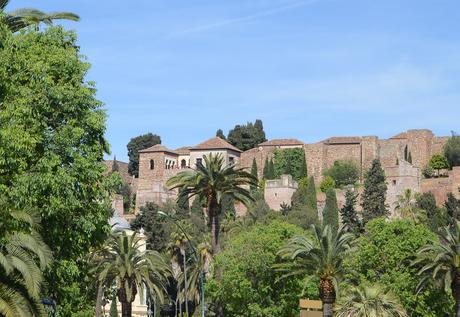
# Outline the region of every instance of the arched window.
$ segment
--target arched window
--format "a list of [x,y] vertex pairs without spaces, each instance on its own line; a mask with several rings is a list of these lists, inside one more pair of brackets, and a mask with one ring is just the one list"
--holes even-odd
[[150,166],[150,170],[153,170],[154,168],[154,161],[152,158],[150,161],[149,168]]
[[187,160],[183,159],[181,161],[181,168],[186,168],[186,161]]

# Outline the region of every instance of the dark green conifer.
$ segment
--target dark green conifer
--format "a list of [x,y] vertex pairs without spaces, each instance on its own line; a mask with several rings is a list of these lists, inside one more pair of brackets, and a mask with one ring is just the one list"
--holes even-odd
[[[251,169],[251,173],[258,181],[258,171],[257,164],[255,158],[253,158],[253,160]],[[251,189],[255,189],[255,186],[252,186]]]
[[363,213],[363,220],[365,224],[370,220],[379,217],[388,216],[388,209],[386,203],[385,205],[387,186],[385,180],[385,175],[380,162],[377,158],[372,163],[371,168],[366,172],[364,184],[363,203],[362,201]]
[[334,233],[338,230],[339,226],[339,220],[338,213],[339,211],[337,203],[336,193],[334,189],[330,188],[326,193],[326,201],[325,206],[323,212],[323,225],[330,225],[330,226]]
[[317,202],[316,189],[314,179],[312,175],[309,179],[309,182],[306,191],[306,204],[311,208],[316,211],[318,211]]
[[345,193],[345,203],[340,212],[342,222],[345,230],[349,232],[358,233],[361,229],[361,223],[358,217],[357,212],[355,208],[357,201],[358,194],[352,190],[348,188]]

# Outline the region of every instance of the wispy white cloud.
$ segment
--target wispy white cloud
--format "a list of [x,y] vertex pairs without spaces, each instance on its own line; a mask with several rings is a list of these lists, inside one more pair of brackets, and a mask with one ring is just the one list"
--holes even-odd
[[274,8],[268,9],[251,14],[239,17],[226,19],[213,23],[198,26],[189,28],[181,31],[170,34],[166,37],[171,38],[183,36],[191,34],[205,32],[214,29],[224,27],[241,23],[253,21],[261,18],[273,15],[300,7],[314,4],[321,0],[301,0],[282,5]]

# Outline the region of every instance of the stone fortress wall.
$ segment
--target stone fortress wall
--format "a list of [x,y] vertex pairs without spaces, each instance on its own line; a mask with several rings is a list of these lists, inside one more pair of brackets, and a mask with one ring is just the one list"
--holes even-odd
[[[442,204],[450,191],[460,198],[460,167],[449,172],[449,177],[444,178],[424,179],[421,174],[422,168],[427,165],[432,155],[440,153],[449,137],[437,137],[429,130],[421,129],[404,131],[388,139],[380,139],[376,136],[350,137],[332,137],[316,143],[307,144],[295,139],[275,139],[260,144],[255,148],[242,152],[223,140],[216,137],[208,140],[194,147],[186,147],[174,150],[158,145],[140,152],[139,169],[139,178],[131,181],[136,187],[136,211],[148,201],[160,203],[177,197],[177,191],[171,191],[166,188],[166,183],[168,179],[182,170],[192,167],[206,154],[220,152],[227,164],[237,164],[242,167],[250,169],[255,158],[257,164],[259,177],[261,177],[266,159],[272,159],[275,149],[303,148],[306,156],[309,177],[313,175],[317,187],[322,180],[324,171],[334,164],[338,160],[350,160],[356,163],[360,169],[362,179],[374,159],[379,159],[386,174],[388,187],[387,198],[387,203],[392,211],[398,195],[403,194],[404,190],[410,189],[414,192],[423,192],[432,191],[435,195],[438,204]],[[285,177],[280,180],[266,182],[266,199],[271,208],[278,209],[281,202],[289,203],[296,186],[295,182]],[[319,206],[324,200],[323,194],[319,192],[318,197]],[[343,192],[338,191],[339,205],[342,201]],[[408,162],[405,157],[409,152],[413,163]]]

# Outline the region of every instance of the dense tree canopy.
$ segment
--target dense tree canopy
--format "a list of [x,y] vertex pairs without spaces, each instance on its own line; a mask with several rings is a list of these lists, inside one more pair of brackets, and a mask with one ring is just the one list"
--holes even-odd
[[275,149],[273,163],[274,161],[274,168],[275,178],[279,178],[283,174],[291,175],[295,180],[300,181],[302,178],[307,177],[307,170],[304,150],[301,148],[294,148],[290,149],[276,150]]
[[449,139],[445,145],[444,150],[444,155],[446,158],[449,164],[450,168],[457,166],[460,166],[460,136],[454,133],[452,133],[452,137]]
[[365,283],[379,283],[399,296],[410,316],[444,316],[444,312],[449,309],[449,303],[446,303],[446,297],[429,287],[423,292],[417,295],[415,291],[420,279],[417,275],[418,268],[411,265],[415,259],[417,250],[434,238],[434,234],[425,226],[406,220],[395,220],[388,222],[384,218],[379,218],[367,223],[364,234],[359,238],[356,250],[347,261],[348,271],[351,272],[349,278],[358,284]]
[[24,210],[38,210],[42,219],[41,233],[47,245],[53,250],[55,260],[48,275],[45,295],[53,294],[61,306],[72,306],[74,310],[84,305],[82,295],[86,290],[83,264],[79,259],[87,253],[90,248],[101,242],[109,231],[108,219],[111,215],[108,186],[113,177],[103,178],[103,173],[106,168],[102,161],[104,153],[109,151],[104,137],[106,116],[101,102],[95,98],[95,85],[85,79],[90,65],[82,60],[75,33],[65,31],[59,27],[51,27],[42,32],[30,31],[13,35],[0,27],[0,121],[0,197],[9,207]]
[[161,139],[158,135],[150,133],[138,136],[131,139],[127,146],[129,160],[128,169],[128,173],[133,176],[138,177],[139,175],[139,151],[161,143]]
[[387,186],[385,180],[385,174],[383,169],[382,169],[380,161],[376,159],[372,163],[371,168],[366,172],[364,184],[364,192],[362,196],[363,218],[364,222],[371,220],[371,219],[387,215],[388,211],[386,204],[385,205]]
[[255,147],[259,144],[267,141],[264,130],[262,121],[258,119],[254,122],[256,123],[249,122],[246,124],[241,125],[237,125],[232,129],[228,133],[227,141],[238,148],[243,151],[251,149]]
[[[276,272],[273,266],[280,259],[277,255],[278,249],[292,236],[303,233],[300,228],[283,222],[275,221],[267,225],[263,224],[253,226],[246,232],[242,232],[229,240],[226,248],[216,259],[216,266],[220,267],[223,273],[221,282],[215,281],[209,282],[209,292],[214,301],[219,300],[224,303],[226,316],[268,317],[290,317],[298,314],[298,300],[303,288],[302,277],[278,280],[282,273]],[[304,293],[305,297],[314,298],[318,296],[316,288],[311,283]]]
[[324,172],[324,175],[332,177],[334,179],[336,186],[341,187],[347,185],[352,185],[356,183],[359,179],[359,169],[357,165],[352,161],[339,160],[334,162],[333,166],[332,166]]
[[437,171],[437,175],[439,176],[440,170],[445,169],[447,169],[449,166],[447,159],[443,155],[439,154],[436,154],[432,156],[429,162],[429,166],[433,169]]

